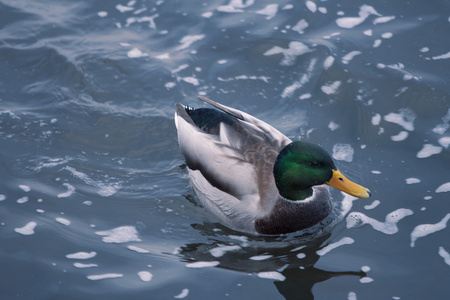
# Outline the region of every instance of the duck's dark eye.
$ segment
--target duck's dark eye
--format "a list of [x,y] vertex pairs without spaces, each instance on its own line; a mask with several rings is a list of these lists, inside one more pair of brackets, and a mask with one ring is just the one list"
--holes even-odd
[[316,161],[311,161],[313,162],[309,162],[309,165],[312,167],[316,168],[321,166],[321,164],[320,163]]

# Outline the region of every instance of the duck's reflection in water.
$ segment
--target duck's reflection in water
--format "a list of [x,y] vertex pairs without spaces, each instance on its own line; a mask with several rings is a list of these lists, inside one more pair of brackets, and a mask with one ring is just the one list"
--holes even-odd
[[184,261],[191,262],[206,262],[215,261],[219,263],[217,267],[246,273],[265,274],[275,274],[275,279],[274,283],[279,292],[287,299],[314,299],[312,291],[315,284],[337,276],[353,276],[362,277],[366,276],[365,272],[358,270],[329,271],[318,269],[314,266],[321,256],[316,253],[322,248],[324,243],[330,236],[329,232],[316,237],[301,237],[297,239],[290,237],[280,237],[252,236],[239,234],[218,224],[201,224],[197,224],[193,226],[207,236],[208,242],[204,243],[193,243],[182,246],[179,253]]

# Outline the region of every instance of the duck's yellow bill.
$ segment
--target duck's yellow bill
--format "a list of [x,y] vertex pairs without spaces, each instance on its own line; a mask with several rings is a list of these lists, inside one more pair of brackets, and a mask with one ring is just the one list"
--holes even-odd
[[369,198],[371,195],[370,190],[349,180],[338,170],[333,170],[333,175],[330,181],[329,181],[325,183],[335,188],[355,197],[362,198]]

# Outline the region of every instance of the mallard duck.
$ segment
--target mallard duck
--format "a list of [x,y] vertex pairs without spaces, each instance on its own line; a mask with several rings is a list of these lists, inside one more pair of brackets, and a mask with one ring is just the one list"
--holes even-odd
[[359,198],[370,198],[370,191],[346,178],[337,168],[329,154],[318,145],[303,141],[292,141],[270,125],[244,112],[220,104],[200,95],[199,99],[217,108],[202,108],[196,109],[177,103],[175,107],[175,121],[180,149],[186,160],[192,188],[203,205],[207,208],[222,222],[233,229],[250,233],[263,234],[280,234],[293,232],[310,227],[320,222],[330,214],[333,208],[327,185]]

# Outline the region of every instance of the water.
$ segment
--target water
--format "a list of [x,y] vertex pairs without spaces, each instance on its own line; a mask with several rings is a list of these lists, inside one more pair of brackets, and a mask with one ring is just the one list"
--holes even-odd
[[[207,1],[1,1],[0,6],[0,163],[1,299],[244,299],[447,299],[450,291],[449,191],[450,91],[448,85],[450,61],[448,33],[450,22],[450,2],[368,1],[355,5],[354,1]],[[294,234],[280,237],[257,237],[230,230],[217,222],[197,201],[190,189],[183,159],[178,148],[173,120],[173,104],[178,101],[195,107],[204,105],[195,99],[198,93],[247,112],[275,126],[292,139],[303,138],[319,143],[333,155],[343,173],[372,190],[372,199],[343,201],[345,216],[330,232],[304,240]]]

